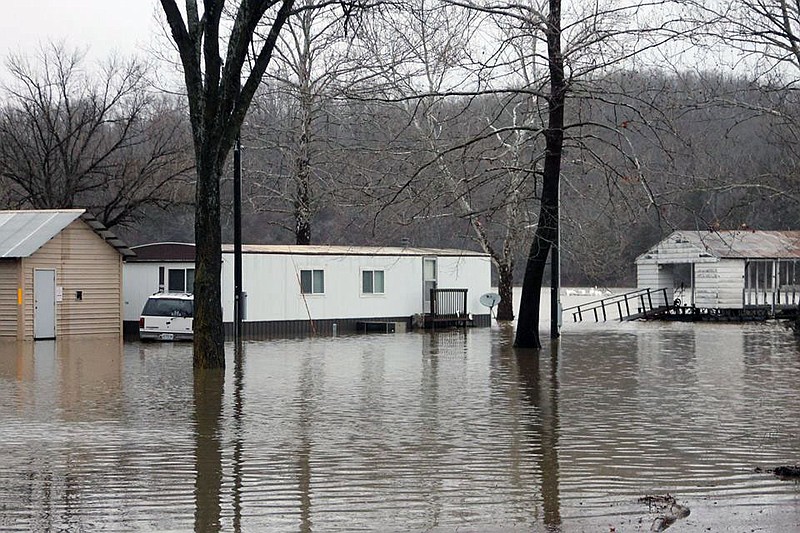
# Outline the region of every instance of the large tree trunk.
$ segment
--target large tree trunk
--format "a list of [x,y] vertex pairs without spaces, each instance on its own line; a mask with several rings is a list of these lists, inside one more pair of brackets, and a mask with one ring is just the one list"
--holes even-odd
[[523,285],[519,318],[515,341],[515,346],[525,348],[542,348],[539,333],[540,307],[542,283],[547,258],[558,237],[558,212],[560,169],[563,143],[564,109],[567,86],[564,76],[563,59],[561,51],[561,0],[549,0],[550,9],[546,29],[547,36],[550,79],[550,94],[548,100],[548,124],[545,134],[546,151],[544,163],[541,207],[538,223],[527,261]]
[[[181,10],[175,0],[160,0],[183,66],[194,144],[197,173],[195,235],[196,251],[194,338],[194,368],[224,368],[225,364],[220,280],[221,266],[220,177],[227,156],[233,146],[253,97],[272,58],[279,33],[293,11],[294,0],[283,0],[275,2],[239,2],[237,7],[229,6],[231,18],[225,21],[222,39],[220,30],[226,6],[224,0],[203,0],[201,13],[197,0],[187,0]],[[268,18],[267,12],[275,13],[270,28],[257,43],[253,40],[255,29]],[[226,43],[227,51],[220,50],[220,42]],[[245,63],[250,71],[242,78]],[[233,26],[226,28],[228,20],[233,20]]]
[[295,236],[297,245],[311,245],[311,220],[312,216],[310,204],[311,200],[311,194],[307,180],[309,179],[306,172],[301,180],[298,185],[297,195],[295,199]]
[[221,368],[225,366],[224,335],[221,301],[221,252],[222,248],[220,216],[220,184],[221,168],[209,161],[204,161],[198,165],[196,195],[195,232],[195,250],[194,313],[193,323],[194,337],[194,368]]
[[497,317],[498,321],[514,321],[513,298],[513,264],[502,264],[498,263],[498,290],[501,300],[498,306]]

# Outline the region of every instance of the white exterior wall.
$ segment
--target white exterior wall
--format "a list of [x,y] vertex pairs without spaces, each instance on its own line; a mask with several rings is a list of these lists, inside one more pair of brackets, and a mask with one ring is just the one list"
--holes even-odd
[[[246,322],[265,321],[352,318],[368,318],[410,316],[422,312],[423,300],[422,256],[243,254],[243,289],[247,294]],[[438,288],[468,288],[468,311],[475,314],[488,312],[478,301],[481,294],[491,291],[490,265],[488,257],[437,257]],[[223,321],[233,322],[233,255],[226,252],[223,256]],[[325,272],[325,294],[300,294],[300,270],[321,270]],[[384,270],[384,294],[362,294],[362,274],[364,270]]]
[[[667,268],[660,268],[656,263],[641,263],[637,265],[637,288],[640,289],[650,288],[655,290],[665,288],[667,289],[667,298],[670,303],[674,300],[674,281],[671,270]],[[663,292],[658,291],[653,293],[652,300],[654,306],[666,305],[663,296]]]
[[159,291],[159,267],[165,267],[165,277],[167,269],[194,268],[194,262],[130,262],[124,264],[123,287],[123,321],[138,321],[142,310],[149,296]]
[[[468,288],[467,299],[467,312],[474,314],[488,314],[489,309],[480,304],[479,300],[481,295],[492,291],[491,282],[491,260],[487,257],[454,257],[446,256],[437,258],[438,279],[437,280],[438,288]],[[422,274],[420,269],[419,284],[421,285]]]
[[716,263],[695,264],[695,304],[700,307],[723,309],[733,309],[742,308],[743,304],[744,274],[744,260],[736,259],[723,259]]

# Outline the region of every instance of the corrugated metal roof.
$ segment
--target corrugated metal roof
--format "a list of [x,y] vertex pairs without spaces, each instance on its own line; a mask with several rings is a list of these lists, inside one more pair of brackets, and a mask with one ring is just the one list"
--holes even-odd
[[132,251],[110,231],[92,216],[86,213],[84,209],[65,209],[61,210],[32,210],[0,211],[0,258],[22,258],[30,256],[75,220],[81,218],[100,236],[124,256],[134,255]]
[[21,258],[30,256],[71,223],[82,215],[85,210],[79,209],[65,210],[8,211],[0,211],[0,257],[7,258]]
[[[467,250],[451,249],[403,247],[381,247],[318,245],[254,245],[244,244],[242,247],[243,253],[254,254],[313,255],[351,255],[374,256],[413,256],[488,257],[485,253]],[[194,261],[194,245],[190,243],[152,243],[132,247],[138,256],[132,261]],[[233,244],[223,244],[223,253],[233,253]]]
[[[800,231],[759,231],[746,229],[744,230],[697,231],[675,231],[663,241],[685,242],[712,256],[719,258],[760,259],[800,259]],[[648,252],[639,258],[652,253],[658,248],[658,244]]]

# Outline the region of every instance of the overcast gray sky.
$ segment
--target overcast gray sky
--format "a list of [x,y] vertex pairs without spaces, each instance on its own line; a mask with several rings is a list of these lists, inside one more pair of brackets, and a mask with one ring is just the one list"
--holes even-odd
[[155,15],[159,0],[3,0],[3,12],[0,18],[0,52],[4,61],[9,52],[35,52],[40,42],[65,40],[70,46],[89,47],[90,56],[98,58],[106,58],[113,49],[126,55],[135,54],[146,54],[149,46],[160,32]]

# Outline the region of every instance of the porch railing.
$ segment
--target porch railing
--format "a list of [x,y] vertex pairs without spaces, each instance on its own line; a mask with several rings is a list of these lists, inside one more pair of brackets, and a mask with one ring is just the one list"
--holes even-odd
[[467,289],[431,289],[430,294],[431,309],[430,316],[435,319],[450,318],[465,318],[467,315]]

